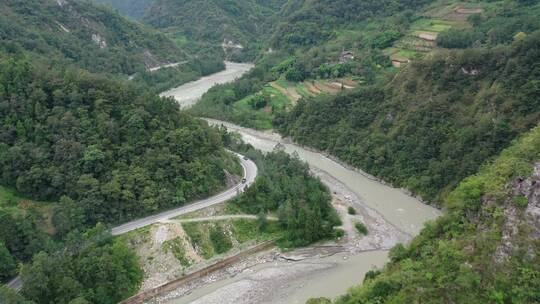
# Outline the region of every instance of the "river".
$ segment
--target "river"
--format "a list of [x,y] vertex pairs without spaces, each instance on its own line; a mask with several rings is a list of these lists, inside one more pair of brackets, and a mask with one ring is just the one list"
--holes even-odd
[[[294,262],[276,259],[259,263],[245,268],[237,275],[213,280],[209,278],[205,283],[178,298],[173,295],[164,297],[156,302],[175,304],[193,303],[197,304],[226,303],[304,303],[309,298],[322,296],[332,298],[344,293],[351,286],[360,284],[365,273],[375,268],[381,268],[387,261],[388,249],[396,243],[409,241],[413,235],[417,235],[426,221],[434,219],[440,215],[440,211],[421,202],[400,189],[393,188],[380,182],[361,171],[347,167],[318,152],[302,147],[282,138],[277,134],[270,132],[263,132],[241,127],[230,123],[207,119],[209,123],[215,125],[223,125],[230,130],[241,134],[244,141],[265,152],[272,151],[278,144],[288,153],[297,155],[301,159],[308,163],[313,172],[330,188],[336,198],[347,202],[359,210],[359,216],[371,232],[365,237],[358,237],[341,246],[346,250],[323,256],[315,250],[312,255]],[[171,91],[180,103],[194,96],[201,96],[201,92],[209,88],[206,82],[199,87],[194,83],[185,85]],[[348,217],[345,212],[340,212],[341,216]]]
[[190,107],[196,103],[205,92],[215,85],[222,84],[233,81],[251,69],[255,65],[248,63],[243,63],[225,62],[226,69],[222,71],[201,78],[195,81],[190,82],[162,93],[160,96],[167,97],[173,97],[182,108]]

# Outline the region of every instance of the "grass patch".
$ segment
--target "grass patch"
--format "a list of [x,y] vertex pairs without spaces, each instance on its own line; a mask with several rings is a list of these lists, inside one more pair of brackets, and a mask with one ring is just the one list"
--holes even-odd
[[295,88],[297,93],[303,97],[307,97],[311,96],[311,95],[308,90],[303,83],[298,83]]
[[275,108],[278,109],[282,109],[286,107],[286,105],[290,103],[290,101],[288,97],[280,91],[277,89],[269,85],[266,85],[263,89],[263,93],[271,96],[270,101],[270,106]]
[[37,210],[37,212],[41,217],[37,223],[41,230],[50,235],[54,235],[56,231],[52,221],[52,216],[53,218],[55,204],[50,202],[42,202],[29,199],[22,196],[15,191],[6,187],[0,186],[0,208],[13,215],[17,215],[24,216],[29,209]]
[[514,197],[513,202],[519,207],[523,208],[527,207],[529,202],[528,203],[528,198],[524,196],[516,196],[518,197]]
[[135,230],[116,236],[115,235],[115,239],[121,242],[123,242],[129,245],[133,242],[134,242],[136,238],[140,238],[146,240],[150,238],[150,233],[151,225],[148,226],[139,228]]
[[209,236],[215,253],[220,254],[228,252],[232,247],[232,243],[231,240],[228,235],[225,234],[223,230],[220,226],[215,226],[210,230],[210,234]]
[[240,219],[232,221],[233,229],[233,234],[236,240],[240,243],[244,243],[248,241],[254,240],[261,241],[267,240],[273,238],[279,237],[281,233],[281,229],[277,221],[268,221],[264,230],[262,231],[260,230],[259,225],[256,220],[243,219]]
[[175,257],[180,263],[182,266],[186,267],[191,266],[192,262],[186,255],[186,251],[184,245],[184,244],[181,238],[177,237],[177,238],[171,240],[165,241],[162,245],[163,250],[167,252],[171,251]]
[[212,245],[209,239],[207,232],[202,230],[199,223],[182,223],[182,226],[186,233],[189,237],[193,246],[198,250],[199,255],[206,259],[211,258],[215,253]]
[[241,243],[255,239],[259,236],[259,230],[256,221],[252,220],[245,219],[233,220],[233,233],[235,238]]
[[284,88],[290,87],[292,86],[291,83],[290,83],[286,80],[282,78],[280,78],[274,82],[276,83],[276,84]]
[[417,58],[421,56],[418,52],[411,50],[400,50],[394,54],[395,56],[408,58],[412,59]]
[[2,186],[0,186],[0,207],[17,207],[18,203],[22,198],[15,194],[15,192],[9,189]]
[[411,28],[414,30],[419,30],[437,32],[441,32],[445,31],[449,29],[453,26],[458,24],[455,22],[447,21],[443,20],[431,19],[424,18],[416,21],[412,24]]

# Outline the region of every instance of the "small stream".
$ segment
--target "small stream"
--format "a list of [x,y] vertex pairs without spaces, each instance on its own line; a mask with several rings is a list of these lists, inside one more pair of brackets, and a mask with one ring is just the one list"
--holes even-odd
[[[304,303],[308,299],[314,297],[326,297],[333,298],[346,292],[349,287],[360,284],[366,272],[375,268],[381,268],[387,261],[387,250],[370,250],[354,254],[347,252],[324,257],[314,257],[297,262],[275,261],[262,263],[246,269],[238,275],[213,282],[209,282],[180,298],[164,300],[157,302],[180,304],[189,303],[206,304],[217,303]],[[400,189],[393,188],[380,182],[361,171],[347,167],[318,152],[307,149],[283,139],[277,133],[257,131],[225,122],[207,119],[211,125],[223,125],[230,130],[241,134],[244,141],[265,152],[272,151],[278,144],[288,153],[296,155],[314,169],[319,170],[330,176],[356,195],[360,202],[378,213],[389,223],[408,235],[417,235],[426,221],[435,219],[440,215],[440,211],[423,203]],[[173,96],[182,107],[192,106],[212,85],[234,80],[253,66],[246,64],[227,63],[226,70],[166,92],[161,96]]]

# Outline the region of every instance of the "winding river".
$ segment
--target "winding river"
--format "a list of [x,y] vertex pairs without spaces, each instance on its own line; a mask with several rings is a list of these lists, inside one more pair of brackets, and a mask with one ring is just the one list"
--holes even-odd
[[225,62],[226,69],[222,71],[201,78],[195,81],[189,82],[176,88],[164,92],[159,96],[168,97],[173,97],[183,109],[191,106],[196,103],[205,92],[215,85],[222,84],[233,81],[251,69],[255,65],[247,63],[243,63]]
[[[373,269],[382,267],[387,261],[388,248],[399,241],[407,241],[419,232],[426,221],[434,219],[440,215],[440,211],[421,202],[400,189],[393,188],[380,182],[361,171],[345,166],[321,153],[297,145],[271,132],[263,132],[241,127],[230,123],[207,119],[210,125],[223,125],[232,131],[239,133],[246,142],[263,151],[271,151],[278,145],[287,152],[296,155],[307,163],[333,192],[336,197],[340,195],[344,199],[350,199],[366,213],[371,213],[366,217],[378,218],[369,229],[379,229],[402,236],[386,241],[388,234],[373,238],[370,244],[354,244],[362,250],[351,250],[325,256],[320,255],[294,262],[279,260],[267,261],[246,269],[238,275],[219,280],[209,280],[209,283],[197,288],[180,298],[165,298],[157,302],[180,304],[185,303],[304,303],[309,298],[322,296],[332,298],[344,293],[351,286],[360,284],[366,272]],[[174,96],[182,106],[189,106],[196,102],[204,92],[217,83],[223,83],[224,76],[230,81],[248,70],[249,66],[227,63],[227,70],[184,85],[163,94],[169,96]],[[373,246],[373,242],[381,244]]]

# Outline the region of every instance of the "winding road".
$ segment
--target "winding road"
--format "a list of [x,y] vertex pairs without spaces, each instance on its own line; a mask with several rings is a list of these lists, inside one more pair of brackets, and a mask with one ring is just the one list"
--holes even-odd
[[[177,208],[139,219],[118,226],[111,229],[111,233],[116,236],[162,221],[168,220],[175,217],[228,201],[244,191],[249,186],[254,182],[258,171],[256,164],[252,161],[240,154],[232,152],[237,155],[243,168],[245,182],[240,182],[234,186],[212,197],[202,200]],[[17,291],[21,290],[23,285],[20,276],[18,276],[8,283],[7,286]]]
[[120,235],[158,222],[166,220],[188,213],[192,212],[214,205],[222,203],[234,197],[245,190],[244,189],[253,183],[257,175],[257,168],[254,162],[246,158],[239,154],[237,155],[241,161],[241,164],[244,170],[244,175],[245,183],[241,182],[231,188],[212,197],[187,205],[174,209],[150,216],[129,222],[113,228],[110,232],[114,235]]

